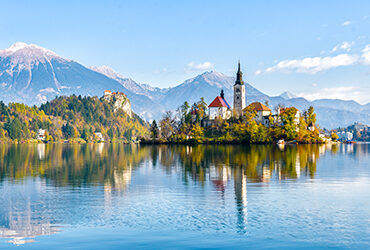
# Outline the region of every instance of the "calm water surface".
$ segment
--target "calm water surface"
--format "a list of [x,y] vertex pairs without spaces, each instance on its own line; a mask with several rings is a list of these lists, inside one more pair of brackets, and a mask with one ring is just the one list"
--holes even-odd
[[149,146],[112,144],[63,145],[0,145],[0,248],[55,249],[172,248],[305,248],[370,248],[370,144],[342,145],[306,145],[279,147],[270,145],[252,146]]

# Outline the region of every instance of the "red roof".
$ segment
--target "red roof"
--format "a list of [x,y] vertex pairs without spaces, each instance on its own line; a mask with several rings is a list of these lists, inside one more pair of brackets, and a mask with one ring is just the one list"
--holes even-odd
[[271,109],[267,107],[263,104],[259,102],[253,102],[255,103],[250,103],[252,104],[248,105],[253,107],[255,111],[271,111]]
[[224,107],[229,108],[229,106],[227,102],[222,98],[219,96],[217,96],[211,103],[208,107]]

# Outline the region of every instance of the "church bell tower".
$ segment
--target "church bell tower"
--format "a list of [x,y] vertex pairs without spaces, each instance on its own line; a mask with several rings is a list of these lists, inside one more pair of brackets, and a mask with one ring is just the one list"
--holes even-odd
[[238,64],[238,69],[236,79],[236,81],[234,85],[234,109],[239,115],[243,112],[242,111],[246,106],[245,91],[245,87],[244,83],[242,79],[242,73],[240,69],[240,60]]

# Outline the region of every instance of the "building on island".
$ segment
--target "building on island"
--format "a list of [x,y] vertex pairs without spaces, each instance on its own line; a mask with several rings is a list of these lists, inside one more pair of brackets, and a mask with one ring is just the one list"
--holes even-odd
[[46,131],[45,129],[41,129],[41,127],[38,131],[37,136],[37,140],[45,141],[46,137]]
[[353,133],[351,132],[341,131],[343,132],[338,132],[337,134],[339,138],[338,139],[338,140],[343,141],[351,141],[353,138]]
[[[218,117],[225,120],[230,118],[234,115],[239,117],[245,113],[246,109],[246,92],[241,70],[240,67],[240,62],[238,62],[238,69],[236,75],[236,79],[233,90],[234,105],[232,109],[224,97],[224,92],[225,91],[221,90],[221,94],[214,99],[208,107],[208,118],[202,122],[203,126],[209,126],[213,124],[215,119]],[[278,108],[276,114],[272,114],[271,109],[265,105],[259,102],[254,102],[250,104],[249,103],[248,108],[252,107],[254,111],[256,111],[255,121],[266,126],[271,126],[274,124],[270,124],[270,116],[275,124],[281,124],[282,122],[280,118],[280,115],[289,110],[294,109],[295,115],[295,122],[298,126],[300,119],[300,114],[299,110],[293,107],[287,108]],[[314,125],[313,128],[314,131]]]
[[101,132],[95,132],[94,134],[97,141],[100,142],[104,142],[104,140],[105,142],[104,137]]
[[235,110],[237,115],[241,115],[243,110],[246,106],[246,101],[245,94],[246,96],[245,90],[245,86],[242,77],[242,73],[240,69],[240,60],[238,63],[238,69],[237,74],[236,81],[234,85],[234,110]]
[[[270,115],[272,115],[271,109],[259,102],[254,102],[247,106],[249,107],[246,108],[253,108],[253,109],[256,113],[255,121],[258,123],[261,123],[266,126],[269,126],[269,119]],[[245,110],[244,108],[243,111]]]
[[210,120],[214,120],[218,117],[220,117],[223,119],[228,119],[230,118],[232,114],[230,105],[228,103],[225,99],[223,90],[221,90],[220,96],[217,96],[211,103],[208,107],[209,111],[208,113],[209,117]]

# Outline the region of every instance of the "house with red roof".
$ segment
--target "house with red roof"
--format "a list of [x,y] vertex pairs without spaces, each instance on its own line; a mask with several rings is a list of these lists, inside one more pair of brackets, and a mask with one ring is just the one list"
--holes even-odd
[[269,126],[269,119],[270,115],[272,115],[271,109],[269,108],[265,105],[259,102],[252,102],[246,109],[245,107],[244,111],[248,108],[253,108],[254,111],[256,111],[256,115],[255,120],[257,123],[261,123],[266,126]]
[[214,120],[218,117],[220,117],[223,119],[228,119],[231,117],[232,113],[231,108],[227,101],[225,99],[223,90],[221,90],[220,96],[217,96],[211,103],[208,107],[209,111],[209,118],[210,120]]

